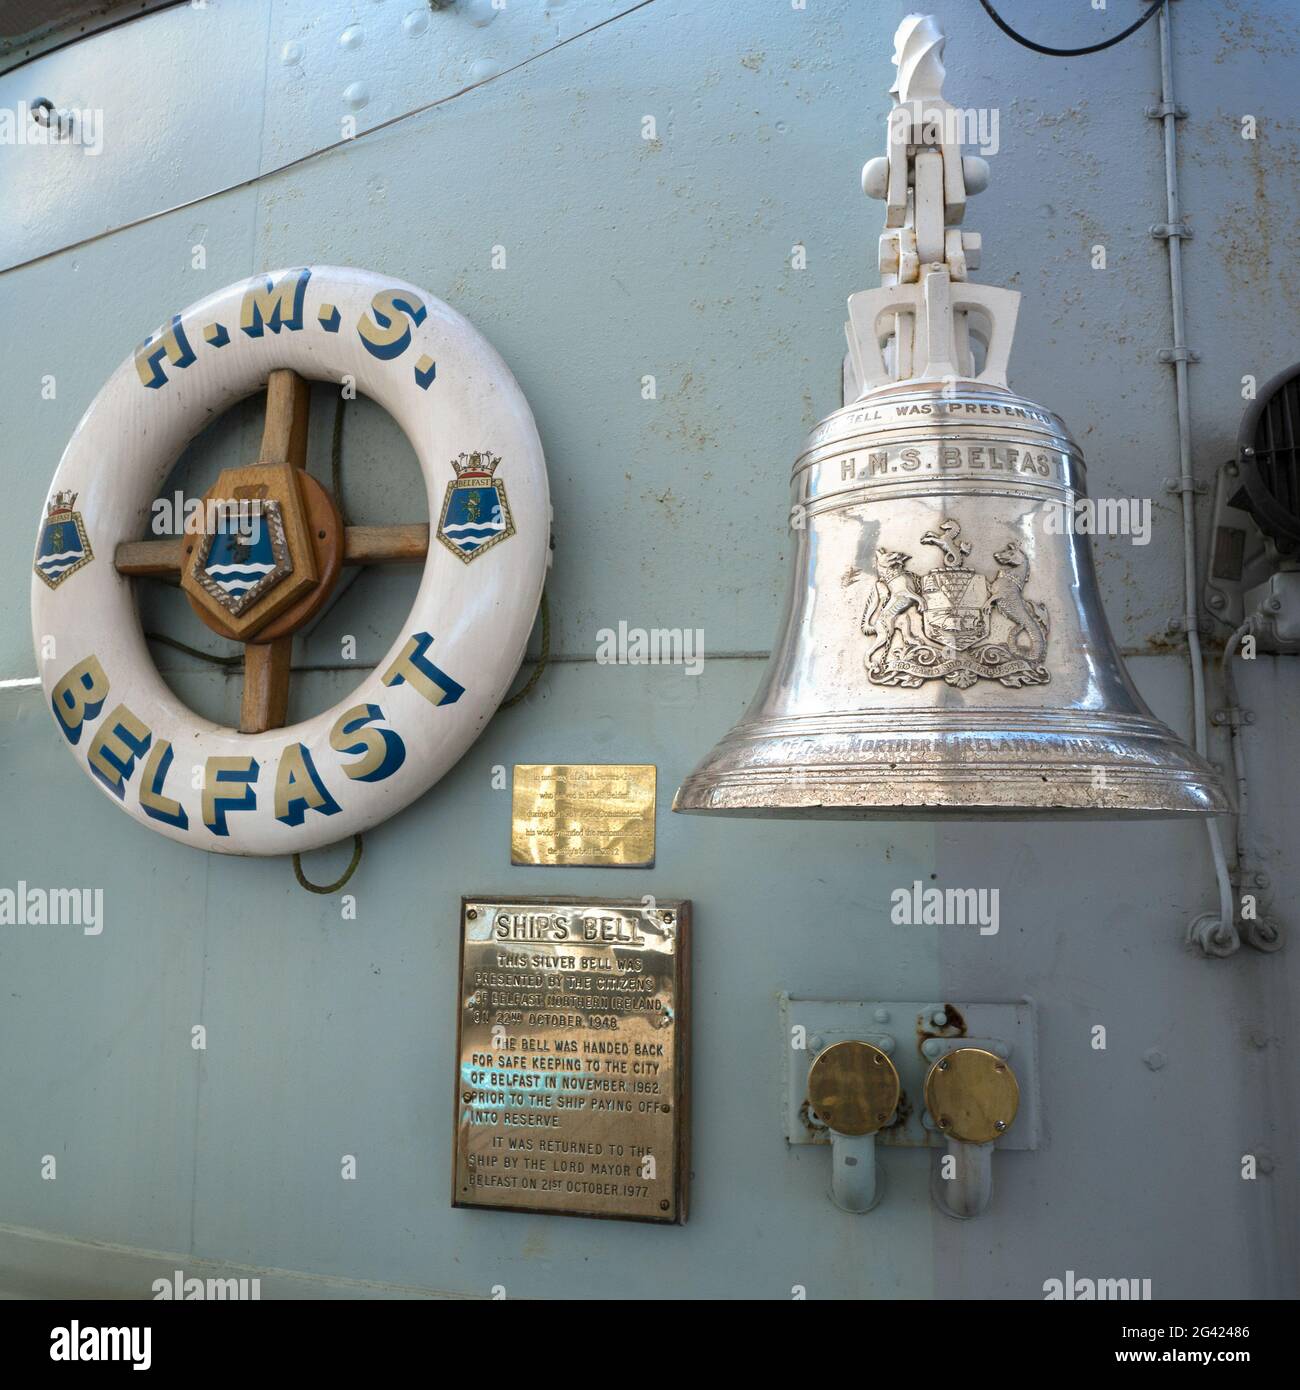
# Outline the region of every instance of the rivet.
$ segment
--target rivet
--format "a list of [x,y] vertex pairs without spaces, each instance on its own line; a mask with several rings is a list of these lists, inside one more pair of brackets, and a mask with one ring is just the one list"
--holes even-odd
[[483,27],[493,22],[497,16],[497,10],[492,0],[466,0],[463,9],[466,18],[470,24],[476,27]]

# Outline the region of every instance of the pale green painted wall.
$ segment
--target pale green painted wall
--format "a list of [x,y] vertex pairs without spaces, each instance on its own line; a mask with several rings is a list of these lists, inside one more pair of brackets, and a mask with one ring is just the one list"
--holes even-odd
[[[477,1293],[737,1296],[1034,1295],[1063,1271],[1152,1278],[1157,1296],[1295,1296],[1296,1069],[1288,1051],[1295,953],[1205,963],[1181,945],[1186,921],[1214,901],[1203,839],[1196,827],[771,825],[674,818],[665,809],[678,780],[749,701],[785,587],[786,470],[804,429],[837,404],[844,296],[872,284],[879,211],[857,191],[858,166],[880,148],[898,3],[664,0],[547,54],[619,5],[515,0],[488,25],[471,6],[431,15],[422,35],[401,28],[419,0],[357,5],[213,0],[119,28],[0,78],[2,104],[36,97],[107,110],[103,154],[4,148],[3,266],[264,170],[337,138],[348,84],[369,86],[360,128],[543,52],[527,66],[354,147],[0,278],[3,474],[0,681],[35,674],[27,614],[31,536],[66,437],[112,368],[165,315],[255,269],[317,261],[363,265],[419,283],[470,316],[506,357],[533,405],[548,455],[555,506],[554,663],[536,696],[498,719],[449,778],[367,839],[355,922],[296,887],[287,863],[210,859],[139,830],[92,789],[63,750],[37,692],[0,689],[0,881],[104,887],[105,933],[0,927],[0,1223],[236,1262]],[[986,237],[983,279],[1024,291],[1014,381],[1064,415],[1085,446],[1095,493],[1155,497],[1153,544],[1098,546],[1110,618],[1154,707],[1185,722],[1187,669],[1164,633],[1181,606],[1177,514],[1161,483],[1177,469],[1164,251],[1147,230],[1164,216],[1153,28],[1106,55],[1064,63],[1036,57],[1002,39],[973,4],[944,4],[952,100],[999,107],[1001,150],[968,222]],[[696,902],[695,1145],[691,1224],[680,1231],[449,1209],[456,901],[464,891],[687,895]],[[1040,1010],[1046,1146],[999,1163],[996,1211],[964,1227],[932,1213],[922,1154],[888,1153],[888,1200],[868,1219],[843,1217],[825,1200],[826,1154],[783,1144],[777,993],[836,997],[1035,998]],[[1295,13],[1287,4],[1174,5],[1186,208],[1197,230],[1187,257],[1196,461],[1203,478],[1232,449],[1244,372],[1266,378],[1297,355]],[[654,761],[660,769],[659,865],[648,872],[523,870],[508,866],[508,794],[490,787],[495,764],[560,760]],[[1297,667],[1282,659],[1248,673],[1252,791],[1284,918],[1295,887]],[[362,403],[347,416],[347,502],[358,520],[414,519],[420,504],[413,462],[391,425]],[[409,576],[367,574],[298,654],[303,665],[334,665],[345,632],[371,661],[387,646],[412,592]],[[1003,930],[996,938],[888,924],[889,890],[933,874],[941,884],[1001,887]],[[705,629],[706,673],[595,665],[596,630],[618,623]],[[1051,43],[1084,43],[1128,20],[1128,6],[1040,8],[1005,0],[1008,17]],[[217,425],[177,470],[188,486],[251,454],[256,411]],[[234,711],[227,677],[161,650],[160,661],[196,708]],[[146,596],[146,622],[196,642],[204,632],[172,594]],[[297,699],[324,708],[352,684],[345,672],[302,674]],[[313,469],[325,476],[329,401],[318,396]],[[1241,1182],[1243,1152],[1271,1154],[1272,1176]],[[1239,139],[1239,114],[1259,115],[1260,140]],[[358,1155],[359,1181],[339,1180],[340,1154]],[[322,878],[347,856],[340,849],[308,865]],[[793,243],[807,244],[808,270],[788,268]],[[1108,1051],[1088,1047],[1093,1024],[1108,1026]],[[39,1178],[44,1153],[58,1155],[58,1181]],[[1111,268],[1089,268],[1100,240]]]

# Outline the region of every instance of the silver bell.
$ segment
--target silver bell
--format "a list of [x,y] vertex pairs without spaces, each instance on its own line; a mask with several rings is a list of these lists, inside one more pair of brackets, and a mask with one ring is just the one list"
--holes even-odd
[[1089,544],[1071,522],[1086,491],[1084,457],[1058,416],[1009,390],[1005,371],[1020,296],[966,280],[977,239],[958,230],[967,191],[960,148],[940,92],[942,36],[930,17],[910,16],[898,32],[896,104],[890,116],[887,170],[863,181],[888,204],[881,248],[882,288],[849,297],[850,402],[812,430],[792,473],[793,572],[782,625],[765,677],[748,712],[681,785],[673,810],[753,816],[894,817],[947,815],[1156,817],[1223,814],[1231,808],[1218,774],[1149,710],[1130,681],[1101,606]]

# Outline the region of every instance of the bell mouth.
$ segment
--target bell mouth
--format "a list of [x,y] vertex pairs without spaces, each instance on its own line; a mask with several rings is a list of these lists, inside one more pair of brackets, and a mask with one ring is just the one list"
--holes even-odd
[[1069,805],[1011,807],[998,804],[864,806],[791,805],[787,806],[748,806],[680,804],[680,793],[671,807],[674,812],[691,815],[710,815],[737,819],[911,822],[950,822],[1112,821],[1192,820],[1229,814],[1227,810],[1215,811],[1193,808],[1167,809],[1140,809]]
[[765,718],[740,723],[681,785],[672,803],[674,812],[756,818],[915,820],[1165,819],[1213,817],[1232,813],[1224,785],[1214,769],[1155,717],[1074,712],[1067,715],[1006,711],[1007,729],[913,729],[885,731],[870,720]]

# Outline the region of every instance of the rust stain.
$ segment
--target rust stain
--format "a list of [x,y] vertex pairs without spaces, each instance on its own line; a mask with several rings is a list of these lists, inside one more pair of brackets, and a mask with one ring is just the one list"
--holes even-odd
[[883,1135],[887,1135],[892,1131],[902,1131],[911,1117],[913,1109],[912,1103],[905,1090],[900,1087],[898,1102],[894,1119],[879,1132]]
[[933,1038],[955,1038],[967,1036],[967,1025],[963,1016],[955,1006],[946,1003],[942,1006],[945,1014],[945,1021],[943,1025],[933,1025],[930,1016],[925,1013],[919,1014],[917,1018],[917,1051],[924,1057],[924,1043]]
[[812,1135],[816,1136],[825,1135],[828,1131],[826,1126],[814,1118],[809,1101],[805,1098],[799,1109],[799,1119],[804,1128]]
[[1295,48],[1277,24],[1257,23],[1258,16],[1251,12],[1252,7],[1243,6],[1236,0],[1220,0],[1212,10],[1218,29],[1219,47],[1212,60],[1217,64],[1240,59],[1243,50],[1249,50],[1260,58],[1271,59],[1294,56]]

